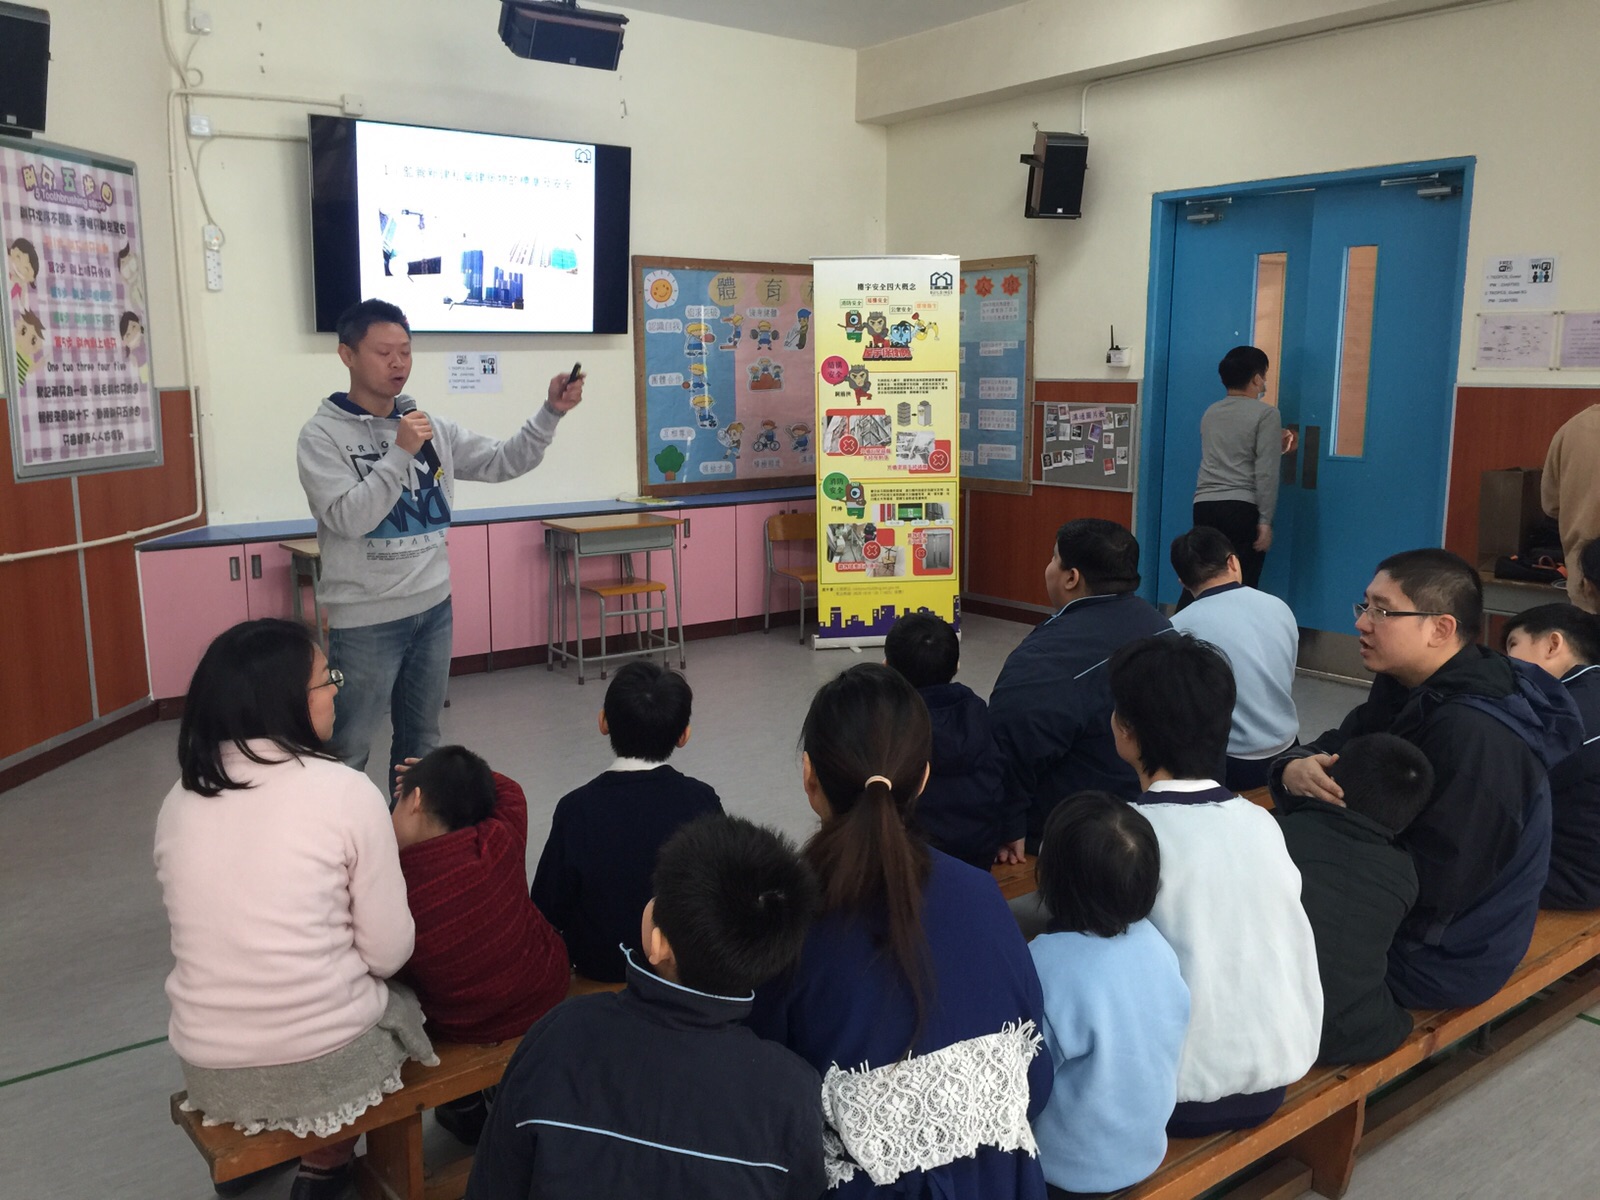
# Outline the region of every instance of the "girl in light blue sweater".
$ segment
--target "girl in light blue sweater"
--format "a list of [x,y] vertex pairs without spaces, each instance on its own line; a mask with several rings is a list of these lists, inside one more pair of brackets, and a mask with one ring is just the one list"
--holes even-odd
[[1175,953],[1147,918],[1154,904],[1160,877],[1160,853],[1154,829],[1138,809],[1104,792],[1081,792],[1058,805],[1046,823],[1036,870],[1040,897],[1053,918],[1048,932],[1032,941],[1030,949],[1044,992],[1043,1037],[1055,1070],[1051,1097],[1033,1124],[1044,1174],[1054,1196],[1115,1191],[1143,1180],[1161,1164],[1167,1148],[1165,1127],[1176,1103],[1178,1065],[1189,1019],[1189,996]]

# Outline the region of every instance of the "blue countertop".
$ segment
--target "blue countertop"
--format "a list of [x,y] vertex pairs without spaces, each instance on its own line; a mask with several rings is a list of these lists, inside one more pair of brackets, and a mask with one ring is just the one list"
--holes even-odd
[[[816,493],[811,485],[728,492],[673,498],[662,504],[646,505],[607,499],[457,510],[453,515],[452,524],[469,525],[636,512],[707,508],[756,503],[779,503],[812,499]],[[315,535],[315,523],[308,517],[302,519],[205,526],[156,538],[139,544],[138,550],[163,550],[311,537]]]

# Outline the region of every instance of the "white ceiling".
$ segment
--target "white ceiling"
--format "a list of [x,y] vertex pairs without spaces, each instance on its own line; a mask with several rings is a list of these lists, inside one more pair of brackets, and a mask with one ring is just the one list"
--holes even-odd
[[579,7],[632,10],[858,50],[1026,2],[1022,0],[620,0],[614,5],[601,0],[580,0]]

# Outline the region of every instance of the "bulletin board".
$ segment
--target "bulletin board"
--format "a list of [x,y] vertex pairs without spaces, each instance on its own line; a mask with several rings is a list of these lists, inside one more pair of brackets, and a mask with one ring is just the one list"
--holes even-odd
[[1037,268],[1034,255],[962,262],[960,294],[960,470],[962,485],[969,490],[1027,494],[1032,488],[1032,424],[1028,419],[1033,392],[1033,321]]
[[1090,406],[1050,403],[1038,406],[1043,410],[1041,446],[1033,465],[1035,482],[1045,485],[1132,492],[1136,489],[1138,454],[1138,405],[1113,403]]
[[808,264],[669,259],[633,257],[637,469],[641,494],[675,496],[811,484],[815,479],[816,445],[812,267]]

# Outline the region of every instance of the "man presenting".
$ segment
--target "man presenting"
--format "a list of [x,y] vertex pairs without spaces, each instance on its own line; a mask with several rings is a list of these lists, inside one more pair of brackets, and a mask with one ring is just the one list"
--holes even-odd
[[346,311],[338,321],[339,356],[349,371],[349,390],[328,396],[300,433],[297,450],[298,473],[316,523],[321,559],[321,595],[330,626],[329,660],[345,675],[330,749],[346,764],[363,770],[386,705],[390,710],[393,732],[387,781],[393,787],[395,766],[408,757],[422,757],[440,743],[439,717],[445,698],[451,656],[452,616],[446,539],[456,478],[493,483],[519,477],[538,466],[562,416],[582,401],[583,378],[558,375],[550,381],[545,404],[514,436],[502,442],[421,412],[403,391],[411,369],[410,331],[404,312],[385,301],[365,300]]

